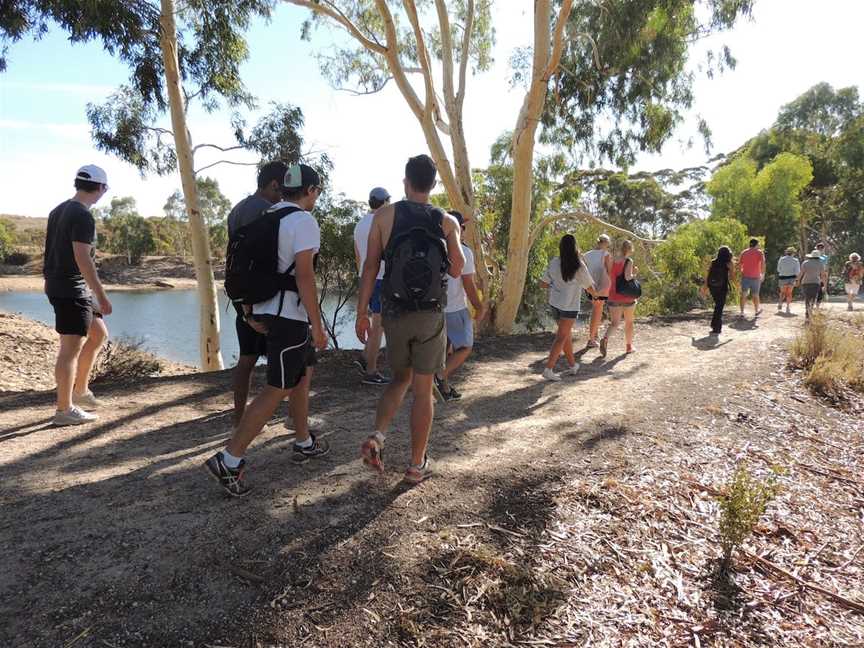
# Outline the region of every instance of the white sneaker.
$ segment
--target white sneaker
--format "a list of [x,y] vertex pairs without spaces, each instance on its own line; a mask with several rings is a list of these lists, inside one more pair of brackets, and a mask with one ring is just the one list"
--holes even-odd
[[791,312],[791,310],[789,304],[788,306],[787,304],[785,313],[790,314]]
[[79,395],[73,393],[72,398],[73,404],[90,409],[96,409],[101,407],[105,404],[95,397],[90,389]]
[[99,418],[96,415],[89,413],[74,405],[65,411],[56,411],[52,422],[54,426],[64,426],[79,425],[95,421]]
[[555,370],[549,368],[545,368],[541,376],[546,380],[556,382],[562,380],[561,376],[553,371]]
[[577,375],[581,367],[581,366],[578,362],[562,372],[562,375],[566,375],[571,376]]

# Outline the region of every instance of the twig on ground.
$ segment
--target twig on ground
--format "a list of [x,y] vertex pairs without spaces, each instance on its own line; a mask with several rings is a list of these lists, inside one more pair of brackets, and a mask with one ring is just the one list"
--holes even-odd
[[743,548],[739,548],[743,553],[765,567],[770,571],[783,576],[797,583],[802,587],[819,593],[827,597],[842,606],[854,611],[864,614],[864,602],[856,601],[826,589],[814,583],[804,580],[766,559]]

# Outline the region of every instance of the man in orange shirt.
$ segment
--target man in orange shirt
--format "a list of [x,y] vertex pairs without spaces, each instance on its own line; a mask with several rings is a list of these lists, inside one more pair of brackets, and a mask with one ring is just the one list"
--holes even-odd
[[754,306],[754,318],[761,314],[760,295],[761,284],[764,279],[766,263],[764,253],[759,247],[759,240],[751,238],[748,249],[742,252],[739,257],[738,266],[741,277],[740,316],[744,317],[744,309],[748,294],[751,296]]

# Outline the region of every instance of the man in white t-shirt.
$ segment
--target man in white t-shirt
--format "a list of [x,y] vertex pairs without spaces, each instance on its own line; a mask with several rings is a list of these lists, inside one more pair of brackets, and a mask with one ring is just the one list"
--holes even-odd
[[[364,348],[362,363],[358,361],[364,375],[362,380],[363,384],[382,385],[389,384],[389,380],[379,373],[377,365],[383,331],[381,316],[381,289],[385,268],[383,260],[378,271],[369,307],[371,326]],[[358,275],[362,275],[363,265],[367,255],[369,234],[372,224],[375,212],[385,204],[389,204],[391,196],[387,190],[381,187],[375,187],[370,191],[368,203],[371,210],[355,225],[354,234],[355,256],[358,269]]]
[[[449,384],[450,377],[467,359],[472,351],[474,339],[473,323],[468,307],[469,300],[475,312],[474,318],[480,321],[485,313],[485,307],[479,295],[474,281],[475,267],[474,255],[469,247],[462,243],[465,264],[459,279],[447,277],[447,303],[445,310],[447,339],[452,351],[447,359],[444,371],[440,376],[436,374],[436,385],[444,400],[455,400],[461,398],[461,394]],[[459,212],[451,209],[448,213],[456,218],[464,235],[465,229],[464,216]]]
[[251,489],[245,482],[243,473],[245,464],[243,457],[249,445],[260,433],[283,399],[290,396],[292,414],[296,431],[292,460],[297,464],[325,454],[330,450],[326,440],[318,438],[308,430],[308,397],[316,348],[322,350],[327,347],[327,336],[320,316],[313,260],[320,248],[320,229],[311,212],[322,190],[320,176],[308,165],[301,164],[288,167],[282,186],[283,201],[272,206],[268,213],[295,208],[279,220],[277,273],[292,273],[296,280],[296,292],[290,289],[281,290],[268,300],[244,307],[248,322],[254,329],[267,335],[267,385],[246,409],[234,433],[223,451],[218,452],[205,462],[205,466],[231,497],[245,496]]

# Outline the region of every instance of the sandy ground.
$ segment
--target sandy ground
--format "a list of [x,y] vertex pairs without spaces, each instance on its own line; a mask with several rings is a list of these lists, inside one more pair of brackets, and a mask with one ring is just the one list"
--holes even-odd
[[[356,451],[372,424],[378,388],[360,386],[347,354],[323,357],[313,382],[313,424],[333,445],[329,456],[299,467],[289,463],[292,437],[280,412],[249,451],[249,477],[258,490],[244,500],[228,500],[202,470],[202,461],[225,443],[231,428],[230,372],[151,379],[129,387],[100,388],[107,405],[97,424],[75,429],[50,428],[51,393],[0,394],[0,562],[0,643],[7,646],[387,646],[622,645],[693,645],[692,626],[711,637],[697,604],[680,605],[690,625],[665,641],[652,634],[676,625],[659,619],[633,627],[610,617],[627,603],[592,600],[610,615],[601,629],[575,622],[554,641],[539,625],[520,637],[510,625],[497,634],[475,617],[444,615],[453,603],[428,604],[443,587],[435,575],[445,547],[479,538],[511,558],[529,562],[563,537],[564,499],[578,496],[585,484],[632,483],[628,503],[656,489],[660,499],[683,484],[689,507],[696,504],[684,481],[711,469],[720,471],[741,448],[770,441],[765,433],[741,427],[739,414],[721,415],[731,407],[762,409],[756,390],[799,408],[818,406],[796,404],[783,365],[785,349],[802,319],[767,312],[762,318],[734,321],[717,341],[707,337],[707,318],[638,325],[634,355],[624,355],[620,333],[605,360],[589,350],[579,375],[554,385],[537,376],[552,336],[545,334],[482,341],[458,382],[464,399],[437,408],[430,450],[437,476],[411,490],[399,483],[408,455],[406,407],[400,414],[386,444],[387,473],[379,479],[364,471]],[[567,576],[591,552],[600,556],[572,579],[572,598],[561,610],[574,614],[592,603],[590,586],[615,575],[598,567],[617,552],[598,539],[565,554],[560,574]],[[598,507],[602,494],[594,496],[595,510],[570,514],[572,525],[600,514],[596,534],[645,513]],[[864,494],[854,491],[825,495],[849,502],[842,533],[852,549],[861,541],[847,536],[864,518]],[[859,447],[862,419],[820,411],[818,416],[839,426],[840,448]],[[788,639],[772,639],[740,622],[743,639],[714,637],[713,645],[791,645]],[[799,598],[777,614],[791,624],[812,605]],[[864,636],[863,618],[841,614],[845,637]],[[641,570],[635,562],[617,577],[618,589],[641,588],[627,579]],[[659,598],[676,599],[665,589],[663,574],[655,576]],[[825,633],[790,635],[794,644]],[[844,645],[828,638],[809,645]],[[644,481],[653,470],[667,477]],[[536,536],[543,544],[521,543]]]

